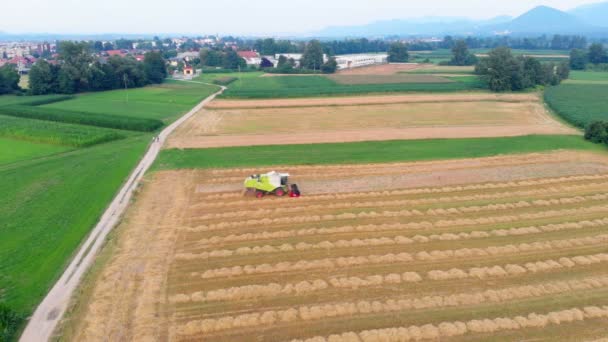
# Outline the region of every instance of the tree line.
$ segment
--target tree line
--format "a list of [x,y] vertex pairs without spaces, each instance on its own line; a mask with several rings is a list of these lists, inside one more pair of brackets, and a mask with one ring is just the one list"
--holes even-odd
[[542,63],[537,59],[532,57],[514,56],[509,48],[505,47],[500,47],[490,51],[487,58],[483,58],[476,64],[475,71],[488,86],[490,90],[498,92],[507,91],[517,91],[535,87],[539,85],[557,85],[563,80],[569,78],[570,68],[568,62],[554,63]]
[[19,84],[20,78],[15,66],[11,64],[6,64],[0,68],[0,95],[7,94],[18,93],[20,90]]
[[587,49],[575,49],[571,50],[570,55],[570,67],[574,70],[583,70],[589,68],[593,68],[608,69],[608,66],[604,65],[608,63],[608,54],[606,50],[602,44],[598,43],[594,43]]
[[125,57],[115,56],[110,57],[106,60],[95,59],[90,53],[89,42],[74,42],[64,41],[59,44],[58,50],[59,54],[58,62],[52,64],[44,60],[37,61],[32,67],[29,74],[29,92],[33,95],[49,94],[54,93],[70,94],[88,91],[99,91],[123,88],[142,87],[149,84],[162,83],[167,76],[165,61],[159,52],[150,51],[145,54],[143,62],[139,62],[134,58],[129,56]]

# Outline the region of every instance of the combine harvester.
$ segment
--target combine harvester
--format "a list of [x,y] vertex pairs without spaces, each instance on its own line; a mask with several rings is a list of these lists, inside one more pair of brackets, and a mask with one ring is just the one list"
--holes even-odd
[[246,190],[245,195],[255,195],[255,197],[260,198],[270,194],[280,197],[282,197],[288,194],[291,197],[300,197],[300,193],[297,184],[289,184],[289,173],[280,173],[273,171],[268,173],[252,175],[245,179],[244,186]]

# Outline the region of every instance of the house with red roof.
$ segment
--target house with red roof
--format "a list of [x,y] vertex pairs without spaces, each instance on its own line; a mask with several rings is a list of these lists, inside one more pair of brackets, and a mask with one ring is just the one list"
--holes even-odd
[[32,57],[29,57],[17,56],[13,58],[8,60],[5,64],[11,64],[15,65],[19,74],[27,74],[30,70],[32,66],[36,61],[36,58]]
[[127,54],[125,51],[121,50],[108,50],[104,52],[110,57],[115,56],[125,57]]
[[238,55],[245,60],[247,65],[258,66],[259,66],[261,62],[261,58],[259,54],[255,51],[237,51]]

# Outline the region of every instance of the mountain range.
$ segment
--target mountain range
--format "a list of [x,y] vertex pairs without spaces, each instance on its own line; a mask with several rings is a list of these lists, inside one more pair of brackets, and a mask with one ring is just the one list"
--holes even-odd
[[538,6],[517,17],[501,16],[488,20],[477,20],[464,18],[446,17],[431,17],[408,19],[399,19],[378,21],[358,26],[339,26],[329,27],[313,35],[321,37],[366,37],[398,35],[403,36],[438,35],[495,35],[499,34],[522,35],[555,34],[608,35],[608,1],[599,3],[581,6],[567,12],[546,6]]

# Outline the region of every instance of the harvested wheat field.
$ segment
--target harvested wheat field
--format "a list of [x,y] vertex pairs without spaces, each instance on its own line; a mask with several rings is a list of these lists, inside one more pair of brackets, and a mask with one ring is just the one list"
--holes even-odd
[[[223,101],[200,112],[181,126],[169,140],[168,148],[206,148],[211,147],[319,143],[413,139],[486,137],[530,135],[535,134],[580,134],[576,130],[562,124],[551,117],[535,95],[512,96],[455,94],[442,96],[383,96],[352,99],[353,105],[338,105],[349,102],[344,99],[309,101],[309,106],[305,107],[303,100],[283,100],[284,107],[272,100],[266,102],[268,107],[262,107],[263,101]],[[242,108],[250,104],[253,108]]]
[[288,99],[241,100],[236,100],[216,99],[205,107],[209,109],[232,109],[255,108],[298,107],[329,106],[334,106],[394,104],[453,102],[475,102],[484,101],[507,102],[540,102],[539,95],[534,93],[513,93],[509,94],[495,93],[474,93],[468,92],[466,93],[432,94],[414,94],[382,95],[347,97],[298,98]]
[[102,270],[69,337],[76,341],[134,340],[159,341],[377,341],[462,340],[590,340],[607,335],[608,312],[608,160],[600,154],[565,152],[459,160],[393,164],[285,167],[304,194],[298,199],[269,197],[260,199],[242,197],[240,186],[244,177],[260,169],[233,169],[156,172],[149,180],[118,232],[118,245]]

